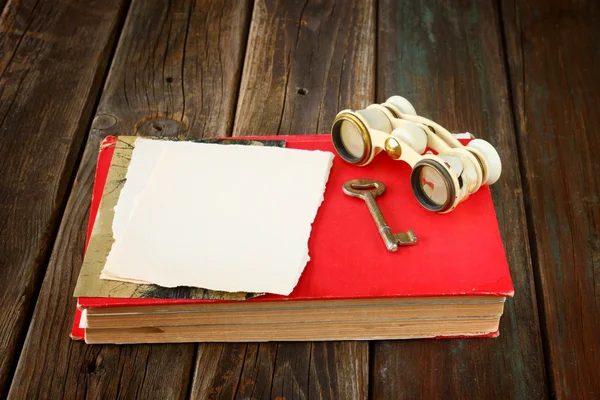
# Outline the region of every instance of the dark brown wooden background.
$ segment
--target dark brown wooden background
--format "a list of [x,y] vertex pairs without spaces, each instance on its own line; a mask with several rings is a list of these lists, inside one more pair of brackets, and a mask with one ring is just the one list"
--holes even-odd
[[[592,1],[408,1],[374,0],[322,1],[246,0],[146,0],[0,0],[0,221],[0,397],[21,398],[371,398],[600,399],[600,132],[600,4]],[[106,134],[173,135],[185,137],[326,133],[335,114],[341,109],[361,107],[398,93],[412,100],[418,111],[455,131],[470,131],[496,144],[504,160],[503,176],[492,192],[517,294],[508,303],[498,339],[304,343],[90,346],[68,339],[75,302],[71,295],[81,262],[98,144]]]

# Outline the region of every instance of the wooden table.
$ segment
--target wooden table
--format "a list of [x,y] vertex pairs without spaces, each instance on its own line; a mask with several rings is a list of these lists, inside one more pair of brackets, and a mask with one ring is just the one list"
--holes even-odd
[[[460,398],[477,399],[600,398],[600,156],[600,41],[600,3],[524,0],[466,2],[366,0],[294,2],[290,1],[86,0],[0,0],[0,195],[0,397],[21,398],[360,398]],[[393,94],[407,96],[421,113],[456,131],[469,130],[497,145],[504,161],[503,176],[492,192],[517,294],[508,303],[498,339],[424,340],[366,342],[91,346],[68,339],[75,303],[72,294],[82,257],[98,144],[108,134],[168,135],[186,137],[327,133],[336,112],[345,108],[360,108]]]

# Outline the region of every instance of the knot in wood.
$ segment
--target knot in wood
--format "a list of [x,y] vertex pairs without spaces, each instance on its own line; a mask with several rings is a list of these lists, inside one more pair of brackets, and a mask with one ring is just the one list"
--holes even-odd
[[158,136],[173,137],[185,132],[186,128],[185,124],[181,121],[170,118],[162,117],[158,117],[147,120],[141,123],[138,127],[139,134],[146,136]]
[[95,116],[95,117],[92,123],[92,129],[100,130],[104,130],[109,129],[117,125],[118,121],[116,117],[112,115],[108,114],[99,114]]

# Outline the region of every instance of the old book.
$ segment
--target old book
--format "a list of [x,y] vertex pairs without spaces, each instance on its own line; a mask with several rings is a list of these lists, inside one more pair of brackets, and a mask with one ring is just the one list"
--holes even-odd
[[[241,293],[227,298],[218,293],[190,293],[189,288],[132,287],[128,292],[98,289],[99,271],[89,271],[88,281],[93,283],[78,292],[78,312],[72,337],[85,338],[88,343],[129,343],[154,342],[311,340],[477,336],[496,337],[506,297],[513,296],[513,288],[489,189],[485,186],[450,214],[436,214],[423,209],[413,197],[409,183],[410,167],[382,155],[367,167],[352,166],[335,156],[323,202],[314,223],[309,245],[311,259],[293,292],[288,296],[249,294]],[[341,190],[343,183],[354,178],[372,178],[385,182],[388,191],[376,200],[392,229],[402,231],[412,228],[420,239],[417,246],[400,248],[395,254],[386,250],[364,202],[347,196]],[[117,141],[115,137],[108,137],[103,144],[99,159],[90,222],[90,234],[101,202],[114,187],[106,184]],[[284,140],[287,147],[300,149],[333,151],[329,136],[324,135],[251,138],[271,141]],[[81,329],[78,318],[85,309],[85,329]],[[91,248],[91,242],[87,252],[100,250]]]

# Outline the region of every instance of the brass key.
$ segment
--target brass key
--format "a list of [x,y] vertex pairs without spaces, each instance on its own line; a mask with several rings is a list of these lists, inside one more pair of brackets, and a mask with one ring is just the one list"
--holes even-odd
[[388,250],[392,252],[397,251],[399,245],[415,245],[417,242],[417,237],[411,228],[407,232],[393,233],[384,218],[379,207],[376,202],[375,198],[385,193],[385,185],[380,181],[369,179],[356,179],[346,182],[343,186],[344,193],[352,197],[356,197],[364,200],[367,204],[368,208],[372,215],[381,236]]

